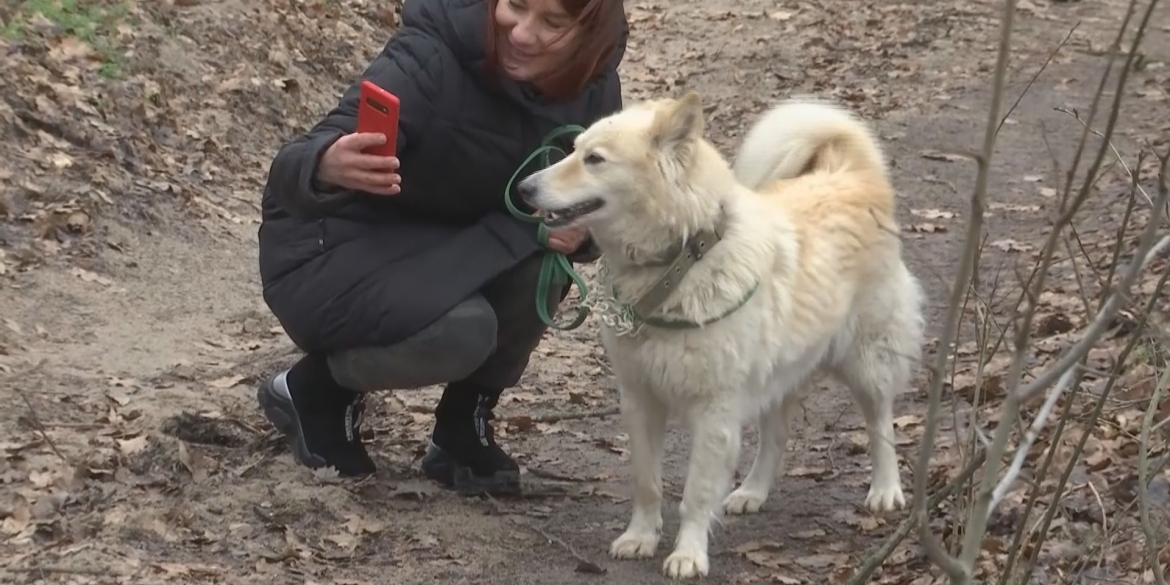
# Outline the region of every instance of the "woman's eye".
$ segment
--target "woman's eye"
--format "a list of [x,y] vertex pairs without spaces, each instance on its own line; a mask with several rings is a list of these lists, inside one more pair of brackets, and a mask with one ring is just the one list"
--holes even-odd
[[605,160],[603,157],[596,153],[591,153],[586,155],[584,159],[585,164],[590,165],[595,165],[604,162]]

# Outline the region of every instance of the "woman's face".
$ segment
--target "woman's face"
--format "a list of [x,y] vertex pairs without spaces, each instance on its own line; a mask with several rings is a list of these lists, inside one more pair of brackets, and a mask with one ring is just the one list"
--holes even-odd
[[499,36],[497,43],[501,65],[509,77],[518,81],[531,81],[552,71],[566,62],[573,48],[577,31],[572,18],[563,8],[559,0],[498,0],[494,16]]

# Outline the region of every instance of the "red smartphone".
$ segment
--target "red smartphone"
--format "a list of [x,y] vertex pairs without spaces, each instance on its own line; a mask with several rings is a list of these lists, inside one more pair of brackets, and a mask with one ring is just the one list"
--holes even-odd
[[382,156],[395,156],[399,118],[399,98],[368,80],[364,80],[360,87],[360,91],[357,122],[357,133],[381,133],[386,136],[386,141],[383,145],[367,148],[362,152]]

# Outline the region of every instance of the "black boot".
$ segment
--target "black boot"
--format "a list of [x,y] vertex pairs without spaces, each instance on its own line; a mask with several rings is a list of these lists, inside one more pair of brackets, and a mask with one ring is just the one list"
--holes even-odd
[[359,476],[374,473],[376,469],[360,438],[360,429],[364,407],[364,394],[343,388],[334,381],[324,357],[308,355],[290,369],[279,373],[265,381],[258,390],[258,399],[266,416],[280,432],[285,434],[294,457],[303,465],[312,468],[335,467],[341,476]]
[[520,493],[520,473],[518,464],[495,443],[491,421],[494,417],[492,410],[498,401],[500,392],[458,383],[448,385],[436,410],[436,424],[428,451],[422,462],[423,473],[428,477],[460,492],[473,494],[484,493],[495,495],[515,495]]

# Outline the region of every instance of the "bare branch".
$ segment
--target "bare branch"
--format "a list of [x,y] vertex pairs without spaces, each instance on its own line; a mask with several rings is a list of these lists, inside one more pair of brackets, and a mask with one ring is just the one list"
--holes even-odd
[[[1103,139],[1114,155],[1117,161],[1135,186],[1137,191],[1145,198],[1147,202],[1153,205],[1153,200],[1143,187],[1138,183],[1138,179],[1124,161],[1122,156],[1112,141],[1105,138],[1104,134],[1099,131],[1093,130],[1087,126],[1086,122],[1073,112],[1065,108],[1057,107],[1054,110],[1071,116],[1088,129],[1090,133]],[[1139,157],[1139,169],[1141,161]]]
[[1156,385],[1145,414],[1138,443],[1139,454],[1138,458],[1138,495],[1141,527],[1145,537],[1148,562],[1152,569],[1156,585],[1167,585],[1166,578],[1159,559],[1159,548],[1155,543],[1160,542],[1150,517],[1149,508],[1150,507],[1148,489],[1150,465],[1148,450],[1151,427],[1154,416],[1159,407],[1162,393],[1170,381],[1170,368],[1163,375]]
[[996,136],[1006,121],[1011,115],[1038,78],[1046,69],[1052,60],[1068,42],[1075,31],[1082,22],[1078,20],[1055,49],[1051,51],[1042,65],[1028,82],[1022,92],[1001,119],[995,130]]
[[[1111,396],[1113,390],[1120,379],[1121,370],[1125,367],[1129,356],[1137,346],[1142,338],[1138,335],[1132,335],[1118,356],[1105,385],[1098,396],[1093,409],[1085,421],[1086,427],[1091,428],[1100,420],[1105,405]],[[1082,433],[1050,497],[1051,502],[1059,501],[1068,482],[1092,433]],[[1170,270],[1161,276],[1139,316],[1136,326],[1137,331],[1143,329],[1170,279]],[[1018,581],[1024,583],[1028,583],[1039,559],[1041,547],[1034,547],[1026,565]],[[1037,531],[1040,534],[1047,534],[1060,506],[1050,505],[1047,510]]]
[[[973,274],[977,248],[982,227],[990,162],[994,151],[996,132],[1011,46],[1011,40],[1016,4],[1016,0],[1006,0],[1004,4],[996,65],[993,77],[991,101],[989,106],[981,155],[977,157],[978,167],[975,184],[971,199],[971,212],[959,268],[953,285],[930,388],[926,426],[914,475],[915,480],[913,513],[922,518],[927,518],[926,493],[928,471],[938,425],[943,379],[950,348],[956,338],[961,307]],[[931,533],[927,521],[919,523],[919,538],[930,559],[946,573],[954,585],[966,585],[970,580],[974,563],[962,564],[942,548]]]
[[1074,376],[1079,370],[1078,368],[1069,368],[1059,379],[1055,389],[1050,393],[1028,429],[1023,439],[1017,448],[1011,464],[1005,475],[996,487],[993,493],[990,508],[994,509],[1008,492],[1021,472],[1028,453],[1039,433],[1046,423],[1060,398],[1068,387],[1072,384]]
[[[914,512],[900,523],[897,529],[886,540],[879,549],[867,557],[862,563],[858,570],[851,578],[847,585],[862,585],[868,582],[870,577],[893,552],[896,547],[923,521],[923,517]],[[955,478],[929,498],[927,505],[927,510],[932,510],[961,489],[970,479],[974,473],[984,461],[985,451],[979,450]]]

